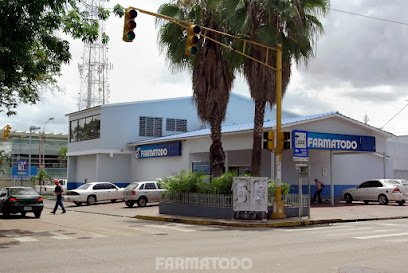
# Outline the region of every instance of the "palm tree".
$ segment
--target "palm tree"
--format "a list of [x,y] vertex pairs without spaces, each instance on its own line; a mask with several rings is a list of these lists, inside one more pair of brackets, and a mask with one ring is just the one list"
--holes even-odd
[[[200,39],[200,51],[195,56],[190,58],[185,56],[185,49],[186,36],[183,28],[171,22],[163,22],[159,20],[160,26],[158,37],[158,42],[163,52],[164,50],[170,66],[173,70],[189,69],[192,73],[193,99],[196,105],[198,114],[201,120],[210,123],[212,143],[210,149],[210,163],[213,177],[218,177],[223,173],[225,156],[221,140],[221,124],[225,117],[229,96],[234,78],[234,67],[232,55],[230,51],[223,48],[209,39]],[[158,13],[182,20],[222,31],[223,27],[220,23],[222,21],[217,10],[218,0],[195,0],[187,1],[183,1],[178,1],[160,6]],[[208,31],[204,31],[205,35],[214,39],[219,40],[223,39],[219,35]]]
[[[227,12],[226,20],[237,35],[272,46],[281,43],[283,47],[282,74],[282,92],[284,93],[289,82],[291,73],[292,59],[299,63],[302,59],[306,63],[313,55],[313,44],[316,40],[318,34],[322,33],[323,29],[322,25],[316,16],[320,14],[325,14],[329,6],[329,0],[294,0],[290,1],[262,0],[224,0],[222,9]],[[250,89],[251,96],[255,102],[254,125],[252,159],[252,175],[259,176],[261,168],[262,138],[264,115],[265,107],[267,103],[272,107],[276,102],[275,91],[275,75],[274,71],[259,63],[246,59],[243,66],[243,72]],[[259,60],[266,60],[266,50],[258,46],[251,46],[248,50],[249,55]],[[268,64],[275,67],[276,58],[270,51]]]

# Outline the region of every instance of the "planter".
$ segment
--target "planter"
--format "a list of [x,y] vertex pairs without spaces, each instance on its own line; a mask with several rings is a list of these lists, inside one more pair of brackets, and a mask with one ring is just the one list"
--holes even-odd
[[[284,207],[284,213],[287,218],[295,217],[299,217],[299,208],[297,207]],[[309,207],[303,207],[303,215],[300,217],[306,216],[310,216],[310,211]],[[269,207],[268,210],[268,219],[272,218],[271,217],[272,211],[272,207]]]

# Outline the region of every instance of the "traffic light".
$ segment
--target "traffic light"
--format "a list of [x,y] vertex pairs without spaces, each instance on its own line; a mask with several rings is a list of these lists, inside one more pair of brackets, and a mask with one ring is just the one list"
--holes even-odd
[[281,132],[281,137],[278,139],[277,143],[277,147],[282,153],[282,151],[287,149],[291,149],[291,132]]
[[10,137],[11,125],[8,124],[4,126],[3,129],[2,139],[5,140],[6,140]]
[[200,39],[199,37],[201,30],[200,26],[192,24],[189,24],[187,28],[187,37],[185,51],[185,55],[187,56],[194,55],[198,53],[198,43]]
[[135,18],[137,17],[137,13],[136,9],[130,7],[125,10],[124,21],[123,37],[123,41],[128,42],[132,42],[135,38],[135,34],[133,30],[135,29],[136,25]]
[[291,149],[291,132],[283,132],[283,148],[284,150],[289,149]]
[[271,151],[274,150],[274,132],[272,131],[266,131],[268,132],[264,132],[263,137],[263,148]]

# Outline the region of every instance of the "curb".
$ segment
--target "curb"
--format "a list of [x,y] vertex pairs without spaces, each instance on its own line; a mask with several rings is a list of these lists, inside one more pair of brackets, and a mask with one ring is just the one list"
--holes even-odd
[[242,222],[228,221],[208,219],[198,219],[178,218],[166,216],[157,216],[137,215],[133,217],[140,220],[145,220],[167,222],[182,223],[186,224],[199,225],[211,225],[233,227],[242,227],[265,228],[273,228],[288,227],[305,226],[326,224],[335,223],[340,223],[355,222],[364,221],[387,220],[404,219],[408,219],[408,216],[379,217],[367,218],[345,219],[328,219],[312,220],[308,219],[306,220],[302,219],[276,222]]

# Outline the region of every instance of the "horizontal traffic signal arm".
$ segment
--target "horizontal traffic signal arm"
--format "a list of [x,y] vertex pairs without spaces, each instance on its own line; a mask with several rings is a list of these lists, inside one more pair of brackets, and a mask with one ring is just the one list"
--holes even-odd
[[[243,56],[259,63],[271,69],[276,71],[278,69],[268,64],[270,52],[275,52],[281,49],[274,47],[270,46],[257,42],[249,40],[217,30],[203,26],[200,26],[201,30],[200,36],[213,42],[218,44]],[[128,9],[134,9],[141,13],[149,15],[165,20],[169,21],[182,27],[186,29],[193,23],[178,19],[168,16],[160,14],[137,8],[133,7],[129,7]],[[213,38],[206,36],[204,30],[207,31],[216,33],[223,36],[228,37],[236,41],[242,42],[242,49],[237,49],[229,45],[223,43]],[[263,48],[266,52],[266,56],[265,60],[260,60],[251,56],[246,53],[246,48],[252,46],[257,46]]]

